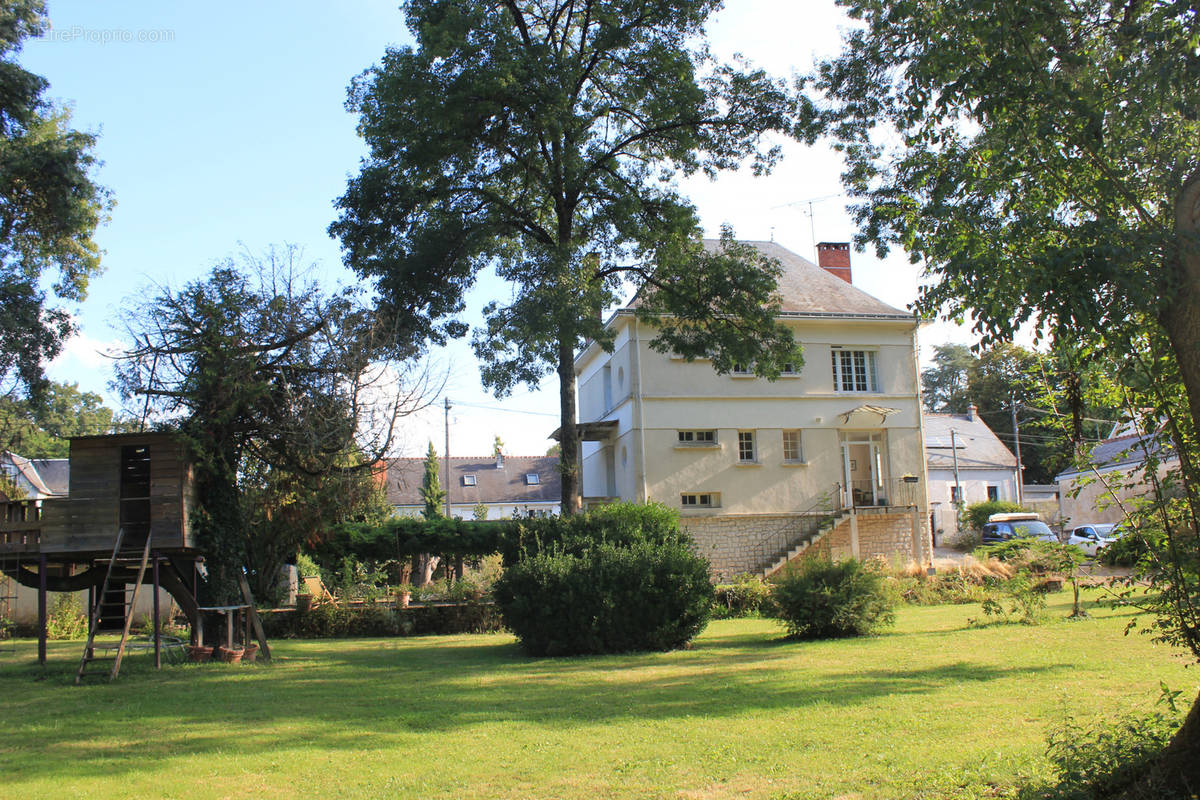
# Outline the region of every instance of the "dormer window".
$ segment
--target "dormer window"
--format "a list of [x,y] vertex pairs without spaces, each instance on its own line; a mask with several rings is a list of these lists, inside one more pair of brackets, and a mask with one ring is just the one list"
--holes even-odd
[[476,474],[467,474],[462,476],[462,482],[464,486],[476,486]]
[[540,485],[540,476],[536,473],[528,473],[525,475],[526,485]]

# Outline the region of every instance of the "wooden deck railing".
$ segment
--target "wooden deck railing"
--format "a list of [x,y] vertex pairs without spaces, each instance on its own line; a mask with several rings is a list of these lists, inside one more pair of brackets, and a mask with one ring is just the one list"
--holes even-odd
[[22,500],[0,502],[0,553],[36,552],[39,548],[41,536],[41,507],[36,501]]

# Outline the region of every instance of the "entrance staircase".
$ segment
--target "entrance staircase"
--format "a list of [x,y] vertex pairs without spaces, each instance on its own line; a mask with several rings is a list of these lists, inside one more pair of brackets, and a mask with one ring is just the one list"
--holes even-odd
[[755,570],[765,578],[776,573],[804,551],[819,541],[851,513],[842,506],[842,486],[836,483],[830,490],[814,498],[803,510],[798,512],[788,523],[762,537],[755,545]]

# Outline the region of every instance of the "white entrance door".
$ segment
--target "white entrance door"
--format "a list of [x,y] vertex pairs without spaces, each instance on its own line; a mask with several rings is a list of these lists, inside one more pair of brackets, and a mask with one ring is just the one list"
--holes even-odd
[[846,506],[881,506],[886,500],[884,489],[882,457],[882,435],[878,433],[858,432],[843,432],[841,436],[843,468],[844,501]]

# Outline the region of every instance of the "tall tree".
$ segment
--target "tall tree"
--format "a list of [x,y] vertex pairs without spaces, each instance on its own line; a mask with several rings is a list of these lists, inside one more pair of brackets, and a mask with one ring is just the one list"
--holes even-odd
[[1095,368],[1076,368],[1061,347],[1045,354],[1009,343],[998,343],[975,355],[967,345],[953,344],[935,347],[934,365],[922,373],[926,410],[939,413],[966,413],[968,405],[974,404],[980,417],[1011,450],[1018,444],[1013,425],[1013,403],[1017,406],[1024,483],[1052,483],[1055,475],[1073,463],[1081,441],[1095,442],[1104,436],[1121,414],[1119,404],[1109,397],[1107,406],[1096,402],[1104,381]]
[[[841,0],[861,25],[849,33],[841,56],[821,66],[815,84],[828,102],[821,119],[847,157],[846,184],[863,202],[857,209],[862,243],[874,243],[879,252],[900,245],[931,274],[917,306],[926,313],[973,314],[985,340],[1007,340],[1020,324],[1031,323],[1079,353],[1107,351],[1114,361],[1133,365],[1156,394],[1155,409],[1171,420],[1172,437],[1180,455],[1187,516],[1178,545],[1193,556],[1176,560],[1176,610],[1164,617],[1200,660],[1199,599],[1194,569],[1200,506],[1194,430],[1200,418],[1200,109],[1200,10],[1194,0],[1045,0],[1034,3],[998,3],[987,0]],[[1200,697],[1163,763],[1175,780],[1200,786]]]
[[123,432],[136,429],[137,421],[121,416],[105,405],[101,396],[92,392],[81,392],[77,384],[52,382],[46,385],[40,402],[31,402],[28,398],[0,397],[0,448],[8,449],[30,458],[59,458],[68,456],[69,437]]
[[922,371],[922,401],[926,411],[941,413],[964,413],[972,401],[968,388],[970,369],[977,361],[969,345],[952,343],[936,346],[932,366]]
[[444,517],[443,508],[447,493],[441,488],[440,479],[440,473],[441,467],[436,449],[430,440],[424,464],[424,469],[420,491],[420,495],[424,504],[423,515],[426,520],[430,520]]
[[[297,249],[269,250],[263,259],[246,254],[241,265],[229,261],[178,291],[165,287],[149,302],[139,297],[125,321],[134,345],[117,364],[118,380],[124,396],[150,402],[159,424],[176,424],[189,443],[196,465],[197,541],[205,549],[215,601],[236,596],[235,572],[246,560],[244,537],[247,523],[243,481],[259,474],[285,473],[314,490],[327,476],[370,469],[386,451],[397,418],[421,402],[421,384],[408,385],[400,395],[396,374],[375,363],[380,337],[373,316],[359,306],[354,293],[344,291],[329,297],[304,276]],[[280,478],[262,479],[258,484],[281,486]]]
[[[379,525],[390,515],[392,508],[386,501],[385,489],[371,469],[330,470],[323,474],[311,475],[276,468],[257,458],[245,457],[239,477],[239,487],[244,523],[241,544],[250,584],[256,599],[267,602],[281,601],[284,587],[280,579],[282,568],[294,558],[301,546],[317,546],[337,523],[352,522]],[[346,466],[355,463],[350,459],[343,459]]]
[[347,265],[374,282],[383,308],[410,337],[438,342],[467,332],[455,316],[480,271],[491,268],[513,286],[512,297],[485,307],[486,325],[473,336],[483,382],[499,396],[555,372],[559,384],[563,513],[575,511],[579,493],[574,354],[587,339],[612,347],[601,313],[630,288],[643,289],[640,313],[661,323],[655,345],[689,357],[709,357],[720,372],[744,362],[770,378],[800,355],[788,329],[776,322],[772,297],[778,268],[731,241],[721,254],[708,253],[700,246],[695,210],[676,190],[676,176],[734,168],[746,160],[760,173],[774,165],[779,148],[764,146],[765,135],[792,131],[794,100],[783,85],[742,63],[718,64],[702,45],[703,24],[721,0],[409,0],[404,6],[415,45],[388,50],[381,63],[353,81],[347,106],[356,113],[370,153],[338,203],[341,215],[329,230],[342,241]]
[[48,81],[22,68],[15,60],[25,38],[41,35],[48,23],[42,0],[10,0],[0,5],[0,391],[39,396],[46,385],[44,363],[58,354],[75,327],[68,310],[51,305],[50,297],[69,302],[83,299],[90,278],[100,270],[100,250],[91,237],[112,205],[107,191],[93,183],[95,136],[71,129],[68,113],[45,98]]

